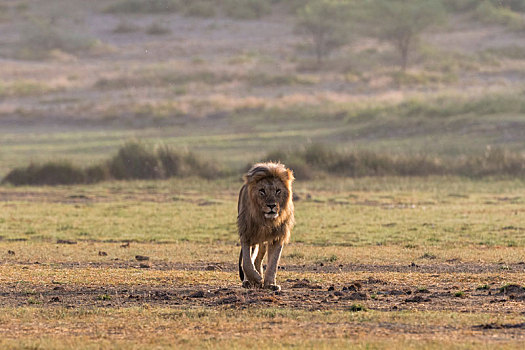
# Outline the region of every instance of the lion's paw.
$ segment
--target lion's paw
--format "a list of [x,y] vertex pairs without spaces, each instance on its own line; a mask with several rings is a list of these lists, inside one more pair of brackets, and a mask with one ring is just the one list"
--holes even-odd
[[255,282],[246,280],[244,282],[243,280],[242,287],[244,288],[251,289],[258,288],[262,288],[262,284],[260,283]]
[[272,291],[281,291],[281,289],[280,285],[275,284],[271,284],[269,285],[265,285],[264,288],[267,289],[271,290]]

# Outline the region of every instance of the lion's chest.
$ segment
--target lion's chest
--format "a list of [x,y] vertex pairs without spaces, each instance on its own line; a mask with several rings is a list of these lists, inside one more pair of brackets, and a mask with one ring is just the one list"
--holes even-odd
[[285,230],[281,225],[277,226],[267,225],[248,225],[247,230],[244,235],[241,232],[241,237],[251,245],[265,242],[269,242],[277,240],[283,238],[286,234]]

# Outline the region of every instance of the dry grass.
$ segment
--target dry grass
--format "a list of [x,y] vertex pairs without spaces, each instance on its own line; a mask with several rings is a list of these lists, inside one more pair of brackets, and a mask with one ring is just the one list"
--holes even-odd
[[[238,249],[234,225],[236,193],[240,184],[229,181],[208,182],[194,179],[153,182],[106,183],[98,186],[14,188],[3,188],[0,197],[4,200],[0,216],[0,287],[4,291],[0,296],[0,347],[89,348],[111,349],[128,348],[246,348],[255,344],[260,348],[327,348],[331,347],[386,348],[518,348],[523,340],[521,325],[523,300],[498,294],[502,286],[525,284],[519,215],[524,201],[512,181],[479,182],[468,180],[381,178],[297,183],[296,189],[302,199],[296,202],[298,225],[290,245],[285,248],[278,277],[285,294],[276,295],[247,291],[240,288],[236,268]],[[358,281],[366,286],[367,299],[345,304],[332,304],[331,287],[337,291]],[[201,290],[212,296],[225,290],[238,296],[240,301],[232,304],[213,303],[210,299],[189,298],[192,292]],[[411,303],[404,302],[409,296],[389,295],[390,289],[441,298],[447,302]],[[122,232],[134,233],[139,242],[99,242],[104,239],[123,239]],[[322,289],[293,289],[294,281],[305,279]],[[128,298],[134,290],[153,290],[138,300]],[[357,246],[347,246],[354,230],[360,232]],[[154,237],[178,241],[165,244],[147,243]],[[154,290],[172,294],[169,299],[155,299]],[[136,255],[149,256],[146,266],[141,267]],[[492,243],[478,244],[490,230]],[[78,242],[74,244],[58,244],[57,237]],[[52,293],[62,293],[57,301],[51,301]],[[292,296],[311,295],[301,302]],[[383,237],[382,245],[376,245],[377,237]],[[506,246],[507,240],[513,240],[515,245]],[[10,241],[22,237],[29,241]]]
[[[523,179],[468,179],[453,177],[321,178],[296,182],[298,223],[291,244],[285,248],[278,279],[285,289],[281,295],[262,294],[256,303],[206,304],[187,296],[194,291],[231,292],[250,300],[251,291],[242,290],[235,271],[238,251],[235,223],[236,198],[240,184],[238,176],[213,181],[191,178],[156,181],[107,182],[92,186],[0,188],[0,348],[112,349],[173,348],[436,349],[523,348],[523,300],[501,295],[500,286],[524,283]],[[0,175],[17,166],[60,158],[74,159],[77,166],[102,162],[122,146],[122,140],[141,138],[148,144],[164,143],[199,153],[236,169],[276,148],[285,150],[314,141],[337,144],[341,153],[353,150],[391,151],[396,155],[420,153],[447,157],[459,154],[482,156],[488,144],[523,153],[523,38],[505,28],[518,28],[517,15],[491,8],[482,19],[497,24],[486,27],[473,22],[469,14],[454,15],[447,28],[428,34],[411,70],[404,75],[394,74],[392,49],[367,38],[357,38],[354,45],[333,53],[323,70],[307,71],[310,61],[297,52],[300,39],[292,30],[295,1],[277,2],[270,14],[261,1],[220,1],[225,6],[217,10],[209,0],[182,10],[179,0],[133,1],[18,1],[1,6],[2,25],[0,107]],[[368,281],[368,299],[333,306],[329,287],[340,289],[356,281]],[[168,302],[146,298],[119,304],[130,290],[151,288],[174,293]],[[433,302],[405,303],[406,297],[387,294],[392,290],[429,291]],[[72,307],[45,298],[61,289],[71,292]],[[476,7],[470,0],[448,2],[451,11],[471,11]],[[295,278],[320,284],[323,289],[292,289]],[[150,24],[159,24],[168,35],[146,35]],[[149,255],[148,266],[141,267],[135,256]],[[320,297],[302,301],[300,297],[318,292]],[[40,61],[20,61],[6,57],[32,58]],[[61,238],[78,244],[56,244]],[[235,21],[228,17],[251,19]]]
[[[28,308],[24,310],[3,309],[4,322],[9,319],[11,336],[2,340],[3,345],[39,344],[58,348],[76,345],[82,348],[97,346],[104,349],[115,348],[159,346],[163,348],[191,348],[195,347],[232,348],[244,348],[255,343],[261,348],[291,348],[293,344],[306,348],[324,348],[343,346],[385,348],[416,348],[421,349],[456,348],[461,338],[462,348],[469,349],[480,345],[480,341],[487,341],[488,336],[476,339],[477,334],[468,334],[469,325],[495,320],[491,317],[456,313],[450,314],[421,312],[410,315],[370,312],[362,313],[340,312],[321,313],[303,312],[291,312],[275,310],[240,311],[218,310],[179,310],[143,307],[124,310],[80,310]],[[391,330],[376,328],[377,324],[397,324],[402,327],[414,330],[419,327],[431,326],[438,330],[433,334],[426,332],[416,332],[407,338],[397,336],[395,326]],[[519,321],[519,315],[498,316],[501,322]],[[507,347],[504,341],[492,342],[492,346],[498,344],[510,349],[518,348],[516,343],[509,342]],[[440,339],[443,334],[441,330],[448,328],[454,330],[447,340]],[[309,335],[305,338],[302,332],[297,330],[309,330]],[[13,341],[10,337],[21,336],[23,340]],[[38,339],[41,333],[47,333],[47,337]],[[67,330],[62,327],[68,323]]]

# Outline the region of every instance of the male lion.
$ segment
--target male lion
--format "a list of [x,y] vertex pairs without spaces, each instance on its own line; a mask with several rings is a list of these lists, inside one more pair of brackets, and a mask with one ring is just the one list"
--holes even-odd
[[[244,176],[244,184],[239,192],[237,225],[241,243],[241,250],[239,258],[239,274],[243,287],[247,288],[254,287],[262,287],[277,291],[281,289],[276,283],[276,273],[283,246],[289,239],[291,231],[295,223],[294,216],[294,208],[292,200],[292,183],[294,179],[292,170],[287,169],[282,163],[256,163]],[[268,251],[268,260],[266,272],[263,276],[262,260]]]

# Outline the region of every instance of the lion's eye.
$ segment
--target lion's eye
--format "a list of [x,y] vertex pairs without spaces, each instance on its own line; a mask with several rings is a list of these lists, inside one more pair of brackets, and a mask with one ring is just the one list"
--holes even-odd
[[280,188],[279,190],[278,188],[276,191],[276,194],[280,194],[281,192]]
[[265,190],[264,189],[260,189],[259,192],[259,194],[262,195],[260,196],[265,195]]

